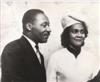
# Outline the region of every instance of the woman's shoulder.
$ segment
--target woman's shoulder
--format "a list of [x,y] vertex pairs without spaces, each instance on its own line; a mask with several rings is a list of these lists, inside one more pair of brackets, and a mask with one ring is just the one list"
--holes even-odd
[[51,55],[51,58],[56,59],[63,57],[65,53],[66,54],[68,52],[66,48],[61,48],[63,49],[60,49],[55,52]]

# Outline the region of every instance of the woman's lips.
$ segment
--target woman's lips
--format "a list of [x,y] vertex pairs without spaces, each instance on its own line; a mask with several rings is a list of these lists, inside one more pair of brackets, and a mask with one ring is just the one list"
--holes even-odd
[[81,42],[79,41],[83,41],[83,39],[75,39],[75,40]]

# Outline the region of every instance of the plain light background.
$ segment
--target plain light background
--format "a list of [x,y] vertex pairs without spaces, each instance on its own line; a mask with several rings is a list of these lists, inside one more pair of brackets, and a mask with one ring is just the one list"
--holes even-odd
[[78,13],[81,13],[85,15],[87,19],[87,23],[89,32],[88,38],[86,38],[85,45],[83,48],[91,52],[96,55],[100,55],[99,52],[100,49],[99,44],[100,35],[99,16],[100,14],[99,5],[100,7],[99,2],[98,0],[64,0],[37,0],[39,1],[33,0],[1,0],[1,5],[0,3],[1,8],[0,19],[1,19],[0,24],[0,56],[5,45],[11,41],[12,41],[21,37],[22,33],[22,18],[24,13],[29,9],[35,8],[36,9],[38,8],[43,10],[49,18],[50,22],[50,27],[52,31],[47,43],[45,44],[41,44],[40,47],[41,51],[44,55],[45,59],[45,63],[47,67],[48,58],[49,59],[51,55],[51,54],[55,52],[57,50],[61,48],[62,48],[60,44],[60,36],[63,30],[61,24],[61,18],[66,12],[70,12],[70,13],[74,11]]

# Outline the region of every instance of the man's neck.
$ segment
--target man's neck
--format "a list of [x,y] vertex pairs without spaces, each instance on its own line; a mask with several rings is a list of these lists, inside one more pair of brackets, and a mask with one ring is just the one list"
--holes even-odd
[[31,40],[36,44],[38,44],[38,43],[35,38],[31,37],[30,35],[26,34],[24,34],[24,33],[22,34]]

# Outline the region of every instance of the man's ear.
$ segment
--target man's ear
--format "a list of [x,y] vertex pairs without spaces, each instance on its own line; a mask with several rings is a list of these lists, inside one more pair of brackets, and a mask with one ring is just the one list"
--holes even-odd
[[27,23],[26,26],[26,28],[29,32],[32,28],[32,24],[31,23]]

